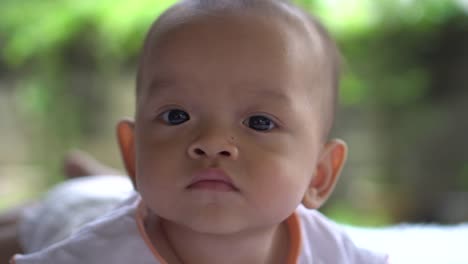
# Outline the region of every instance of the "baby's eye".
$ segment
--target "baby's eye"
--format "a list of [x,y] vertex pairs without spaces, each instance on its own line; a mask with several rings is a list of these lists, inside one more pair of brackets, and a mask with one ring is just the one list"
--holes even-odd
[[269,118],[265,116],[259,115],[254,115],[256,116],[252,116],[243,122],[244,124],[245,125],[254,130],[263,132],[271,130],[276,127],[276,125],[274,121]]
[[188,113],[182,110],[178,109],[172,109],[162,113],[160,116],[163,121],[169,125],[173,126],[181,124],[191,119]]

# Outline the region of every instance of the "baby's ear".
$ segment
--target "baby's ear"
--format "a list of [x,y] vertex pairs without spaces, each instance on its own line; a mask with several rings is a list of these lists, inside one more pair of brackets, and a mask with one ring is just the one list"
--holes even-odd
[[341,140],[335,139],[326,144],[321,154],[317,164],[315,173],[305,194],[302,202],[304,206],[310,209],[318,209],[328,198],[334,188],[347,158],[347,146],[345,142]]
[[134,188],[136,187],[135,170],[135,152],[134,129],[134,122],[128,119],[123,120],[119,121],[116,128],[117,136],[118,141],[122,159],[123,159],[124,165],[129,176],[133,184]]

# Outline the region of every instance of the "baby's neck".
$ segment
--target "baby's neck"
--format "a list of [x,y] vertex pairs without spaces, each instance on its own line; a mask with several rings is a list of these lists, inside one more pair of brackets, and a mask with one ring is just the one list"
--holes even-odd
[[153,244],[164,259],[171,264],[194,264],[221,263],[225,264],[238,263],[254,264],[263,263],[268,264],[281,263],[285,263],[289,251],[288,232],[287,226],[285,222],[279,225],[259,230],[252,230],[236,234],[228,235],[217,235],[203,234],[195,232],[177,224],[159,219],[161,221],[159,225],[148,225],[148,232]]

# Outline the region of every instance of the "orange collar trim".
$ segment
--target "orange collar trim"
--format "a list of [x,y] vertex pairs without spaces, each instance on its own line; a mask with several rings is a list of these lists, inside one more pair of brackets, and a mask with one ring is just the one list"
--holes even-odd
[[286,222],[288,227],[289,235],[289,251],[286,264],[297,264],[299,260],[300,255],[302,248],[302,239],[300,221],[299,217],[296,211],[292,215],[287,218]]
[[[289,251],[286,264],[294,264],[298,263],[302,245],[302,240],[300,222],[299,217],[295,211],[293,214],[286,219],[288,229],[289,237]],[[139,204],[135,214],[135,218],[140,235],[144,241],[147,246],[153,254],[157,261],[158,261],[162,264],[168,264],[164,259],[159,253],[153,245],[145,229],[144,224],[144,220],[147,214],[146,210],[144,206],[142,199]]]
[[144,220],[147,215],[147,212],[145,208],[142,200],[140,200],[138,207],[135,214],[135,218],[139,232],[146,245],[150,250],[153,254],[157,261],[158,261],[162,264],[168,264],[164,259],[159,253],[153,245],[147,233],[146,232],[144,225]]

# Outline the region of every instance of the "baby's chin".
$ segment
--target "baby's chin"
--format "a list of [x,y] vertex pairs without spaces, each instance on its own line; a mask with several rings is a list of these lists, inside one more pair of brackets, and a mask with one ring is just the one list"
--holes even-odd
[[244,232],[250,232],[255,229],[259,228],[262,223],[259,219],[254,219],[246,215],[233,212],[223,212],[223,210],[215,210],[203,210],[193,214],[186,214],[182,217],[167,218],[163,217],[165,221],[169,221],[171,225],[176,225],[190,232],[194,232],[199,234],[220,236],[227,235],[231,236],[235,234],[240,234]]
[[239,224],[233,221],[225,222],[227,221],[221,222],[217,222],[211,221],[207,222],[199,221],[195,221],[188,223],[183,223],[188,228],[194,232],[205,235],[220,236],[229,236],[240,233],[244,232],[250,229],[248,225]]

